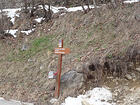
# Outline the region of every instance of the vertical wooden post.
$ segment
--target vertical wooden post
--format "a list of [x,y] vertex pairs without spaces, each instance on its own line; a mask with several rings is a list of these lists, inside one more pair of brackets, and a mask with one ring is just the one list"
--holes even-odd
[[[55,97],[58,98],[60,93],[60,84],[61,76],[62,62],[62,54],[59,54],[58,64],[57,73],[56,82],[55,93]],[[60,40],[59,43],[59,48],[63,48],[63,40]]]

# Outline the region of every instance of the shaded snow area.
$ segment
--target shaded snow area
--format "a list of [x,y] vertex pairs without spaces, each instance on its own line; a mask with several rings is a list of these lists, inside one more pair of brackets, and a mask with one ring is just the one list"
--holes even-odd
[[35,105],[31,103],[26,103],[18,101],[12,100],[8,100],[8,101],[3,98],[0,98],[0,105]]
[[6,13],[7,16],[11,18],[11,21],[14,25],[15,20],[15,16],[19,17],[19,14],[16,12],[22,10],[19,8],[16,9],[6,9],[2,10]]
[[124,3],[131,3],[140,2],[140,0],[128,0],[124,1]]
[[4,32],[9,33],[13,36],[16,37],[16,32],[19,30],[15,29],[15,30],[10,29],[12,30],[7,30]]
[[112,93],[108,90],[104,88],[94,88],[94,89],[89,91],[84,95],[80,95],[77,97],[76,98],[72,97],[68,97],[65,99],[65,103],[60,104],[63,105],[116,105],[116,104],[111,102],[112,100]]

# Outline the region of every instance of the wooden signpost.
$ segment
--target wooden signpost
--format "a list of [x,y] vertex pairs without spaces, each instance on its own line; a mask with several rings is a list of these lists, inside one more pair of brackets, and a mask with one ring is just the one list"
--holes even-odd
[[61,76],[62,62],[62,56],[63,54],[67,54],[70,53],[70,49],[68,48],[63,48],[63,40],[60,40],[59,43],[58,47],[60,48],[55,48],[54,54],[55,53],[56,55],[57,53],[59,57],[58,62],[57,74],[56,81],[55,93],[55,97],[58,98],[60,93],[60,84]]

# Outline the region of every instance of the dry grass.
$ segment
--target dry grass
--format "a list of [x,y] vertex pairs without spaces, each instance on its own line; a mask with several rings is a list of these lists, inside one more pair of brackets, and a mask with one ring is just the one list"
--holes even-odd
[[[47,90],[52,81],[47,79],[47,74],[49,70],[56,70],[57,66],[57,55],[53,54],[53,48],[57,47],[58,39],[64,39],[64,47],[69,47],[71,50],[71,54],[63,56],[63,73],[71,69],[75,69],[81,66],[81,64],[86,62],[92,57],[96,56],[101,58],[105,58],[107,56],[111,58],[115,54],[124,54],[127,48],[131,45],[137,42],[138,44],[140,41],[140,24],[135,19],[136,11],[140,8],[138,4],[137,4],[133,6],[128,6],[123,8],[119,8],[115,10],[107,9],[107,6],[103,7],[100,11],[102,15],[99,17],[95,12],[95,10],[92,10],[86,14],[80,11],[72,13],[68,13],[65,15],[61,16],[57,19],[54,20],[50,23],[44,23],[38,27],[38,30],[34,34],[34,36],[28,36],[28,42],[30,46],[32,53],[28,53],[28,51],[24,53],[20,53],[19,49],[22,46],[23,42],[18,41],[17,46],[12,47],[6,44],[0,48],[1,52],[0,53],[2,61],[0,59],[0,81],[3,86],[4,87],[0,87],[0,96],[10,96],[10,98],[20,99],[27,100],[32,100],[36,101],[39,100],[43,102],[48,98],[48,92]],[[26,57],[26,59],[22,60],[14,60],[15,56],[17,59]],[[51,36],[51,40],[45,40],[47,36]],[[51,43],[51,48],[47,48],[48,42]],[[11,86],[13,86],[14,90],[11,90]],[[8,59],[9,54],[12,58]],[[51,28],[51,31],[45,31]],[[43,48],[41,47],[43,42]],[[34,47],[34,42],[36,43]],[[20,56],[16,55],[20,54]]]

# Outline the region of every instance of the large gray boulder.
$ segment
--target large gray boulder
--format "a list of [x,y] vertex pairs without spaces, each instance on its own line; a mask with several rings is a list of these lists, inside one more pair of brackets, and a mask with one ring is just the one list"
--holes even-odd
[[[83,74],[84,73],[80,73],[74,70],[69,70],[71,71],[66,72],[61,76],[61,80],[60,83],[61,81],[60,90],[60,96],[62,96],[64,98],[68,96],[75,96],[77,92],[78,93],[80,89],[81,91],[84,85],[85,81]],[[49,91],[54,91],[55,89],[56,83],[55,85],[56,81],[54,79],[48,86]]]
[[81,89],[84,84],[84,80],[83,75],[82,73],[78,73],[78,72],[74,70],[71,70],[67,72],[62,75],[61,80],[61,92],[63,93],[61,93],[63,97],[66,97],[70,95],[74,95],[74,94],[77,90]]
[[78,73],[78,72],[74,70],[71,70],[67,72],[62,75],[61,80],[61,86],[62,88],[66,88],[79,87],[80,88],[84,81],[83,74],[82,73]]

